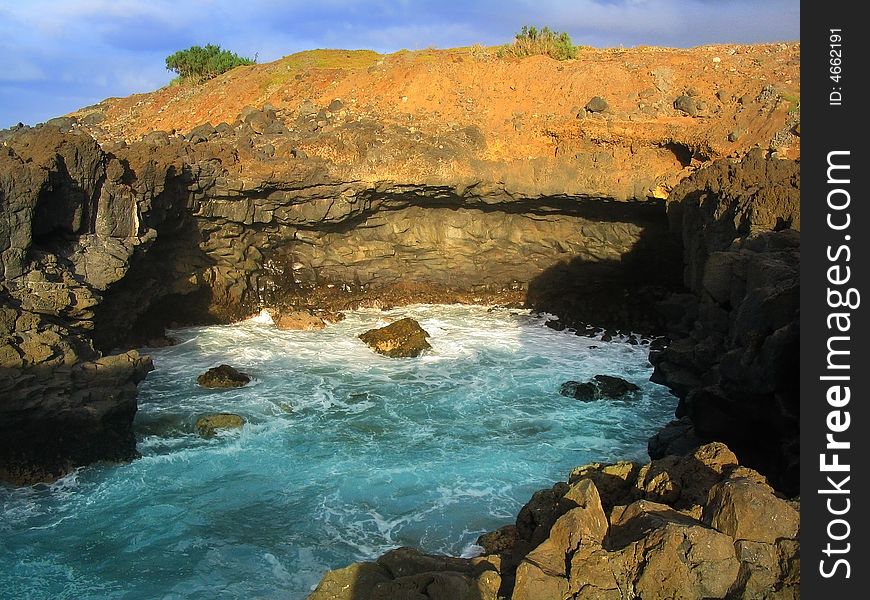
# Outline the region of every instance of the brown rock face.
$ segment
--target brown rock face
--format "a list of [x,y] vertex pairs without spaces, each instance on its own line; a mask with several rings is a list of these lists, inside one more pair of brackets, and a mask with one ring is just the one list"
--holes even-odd
[[782,538],[795,539],[798,533],[800,520],[799,515],[788,503],[774,496],[767,490],[756,482],[746,478],[738,478],[724,481],[711,488],[704,514],[704,523],[736,539],[773,544]]
[[[361,563],[327,574],[312,599],[353,600],[360,598],[506,598],[512,600],[624,600],[670,598],[799,598],[799,573],[798,512],[787,503],[777,498],[759,475],[733,461],[733,453],[721,443],[699,447],[692,455],[648,464],[587,465],[573,470],[570,484],[560,483],[535,493],[518,516],[511,542],[486,549],[499,552],[472,559],[424,555],[407,547],[387,553],[375,563]],[[703,506],[688,508],[682,494],[669,504],[658,501],[661,491],[646,489],[644,472],[662,476],[663,480],[678,481],[689,499],[697,498],[705,487]],[[359,585],[348,574],[352,572],[362,573]],[[490,540],[504,540],[505,534],[484,537]],[[354,589],[364,590],[371,595],[355,595]],[[619,504],[629,497],[635,497],[628,506]],[[703,471],[706,477],[694,482]]]
[[306,311],[295,311],[287,313],[282,313],[275,320],[275,324],[278,329],[287,330],[304,330],[306,331],[322,329],[327,325],[323,318]]
[[373,329],[359,335],[359,338],[375,351],[391,358],[416,357],[431,346],[426,339],[430,336],[414,319],[404,318],[381,328]]

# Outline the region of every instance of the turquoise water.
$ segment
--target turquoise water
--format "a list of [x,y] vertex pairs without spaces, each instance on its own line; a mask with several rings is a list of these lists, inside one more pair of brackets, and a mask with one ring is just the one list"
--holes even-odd
[[[510,522],[534,491],[565,478],[572,467],[586,462],[646,457],[646,439],[673,415],[675,401],[664,388],[651,383],[646,347],[603,342],[545,328],[543,319],[521,311],[489,310],[482,307],[422,305],[389,311],[358,311],[320,332],[281,332],[261,318],[230,326],[183,329],[172,334],[183,342],[170,348],[150,349],[156,368],[141,386],[136,426],[142,458],[129,464],[85,467],[56,483],[19,489],[0,488],[0,598],[304,598],[326,571],[404,544],[456,555],[474,553],[477,535]],[[355,337],[360,332],[401,316],[414,316],[431,335],[432,351],[417,359],[389,359],[375,354]],[[558,395],[559,384],[569,379],[584,380],[600,373],[622,376],[643,388],[639,401],[584,403]],[[228,363],[254,376],[246,388],[214,392],[196,387],[195,376],[218,363]],[[192,431],[197,416],[217,411],[240,413],[248,423],[241,429],[204,440]]]

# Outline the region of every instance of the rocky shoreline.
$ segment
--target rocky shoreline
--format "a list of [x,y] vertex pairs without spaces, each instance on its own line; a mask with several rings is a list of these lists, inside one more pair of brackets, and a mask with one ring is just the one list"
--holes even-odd
[[413,598],[436,600],[535,600],[565,598],[584,600],[651,598],[733,598],[776,599],[799,598],[799,500],[789,501],[777,496],[761,474],[738,464],[736,456],[722,443],[704,445],[684,457],[671,456],[642,465],[628,462],[605,465],[597,463],[575,468],[566,481],[535,493],[518,514],[516,523],[480,537],[481,555],[473,559],[424,554],[412,548],[393,549],[373,562],[356,563],[327,573],[308,600],[347,600]]
[[[516,531],[494,539],[512,543],[471,562],[402,551],[346,571],[379,598],[403,588],[412,597],[531,597],[621,598],[671,596],[796,598],[797,525],[786,498],[797,492],[799,457],[797,385],[800,227],[799,113],[778,87],[799,79],[794,45],[673,51],[667,68],[655,53],[591,53],[585,62],[526,61],[490,87],[469,84],[482,65],[456,55],[436,73],[458,83],[440,92],[449,121],[426,100],[401,95],[396,106],[353,96],[388,76],[430,78],[433,66],[383,59],[364,72],[313,69],[220,123],[189,122],[196,98],[212,98],[235,74],[168,101],[165,90],[143,99],[109,101],[45,125],[0,133],[0,480],[23,485],[55,479],[86,463],[135,459],[136,386],[154,366],[132,347],[162,341],[169,325],[231,322],[268,309],[311,316],[301,326],[313,328],[346,308],[458,302],[523,306],[560,315],[560,326],[586,332],[589,325],[667,335],[670,345],[653,350],[654,378],[681,398],[675,421],[650,440],[650,466],[596,467],[539,496],[518,517]],[[536,99],[534,81],[571,81],[572,100],[557,98],[553,114],[504,113],[499,88],[522,80]],[[790,524],[770,535],[738,508],[743,498],[755,498]],[[573,110],[595,95],[586,68],[613,75],[605,113]],[[700,464],[710,486],[688,492],[683,476]],[[689,566],[676,580],[657,573],[657,561]],[[734,63],[723,80],[721,54]],[[334,593],[329,575],[318,597]],[[491,101],[491,113],[466,110]],[[252,72],[271,77],[275,64]],[[553,594],[528,595],[540,584]],[[141,121],[146,114],[168,130]],[[677,99],[697,110],[677,110]]]

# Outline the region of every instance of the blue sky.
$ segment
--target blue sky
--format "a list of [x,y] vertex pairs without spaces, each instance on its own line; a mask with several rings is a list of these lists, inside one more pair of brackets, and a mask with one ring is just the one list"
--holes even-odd
[[689,47],[710,43],[795,41],[799,39],[799,0],[397,0],[387,1],[307,0],[0,0],[0,129],[21,121],[30,125],[110,97],[154,90],[166,84],[173,75],[165,70],[164,58],[173,52],[196,44],[214,43],[264,63],[298,51],[313,48],[368,48],[383,52],[407,49],[507,43],[523,24],[545,25],[570,33],[575,43],[600,47],[650,45]]

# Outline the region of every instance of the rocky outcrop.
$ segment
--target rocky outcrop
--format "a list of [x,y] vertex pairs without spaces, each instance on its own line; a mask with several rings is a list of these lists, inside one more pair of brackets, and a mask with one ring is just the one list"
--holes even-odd
[[209,369],[197,377],[197,383],[201,386],[207,388],[230,388],[243,387],[251,381],[251,377],[247,374],[239,371],[230,365],[223,364]]
[[[331,600],[400,597],[400,590],[413,590],[414,598],[508,598],[512,600],[555,600],[560,598],[631,600],[638,598],[799,598],[799,513],[796,503],[778,498],[760,473],[739,465],[735,456],[724,444],[714,442],[684,457],[672,456],[643,465],[629,463],[585,465],[574,470],[568,480],[535,493],[519,513],[516,523],[479,539],[488,554],[472,559],[425,555],[408,548],[396,549],[372,563],[360,563],[328,573],[310,598]],[[448,581],[452,596],[441,595]]]
[[150,359],[134,351],[102,356],[92,342],[96,306],[102,302],[106,288],[126,275],[133,257],[154,239],[134,226],[134,190],[123,180],[124,167],[116,160],[109,159],[89,136],[81,135],[62,136],[57,129],[49,127],[23,131],[0,148],[0,369],[0,478],[20,484],[54,479],[78,465],[99,460],[127,460],[137,455],[131,421],[136,411],[136,385],[152,367]]
[[606,375],[596,375],[590,380],[583,383],[575,381],[567,381],[560,386],[560,395],[571,397],[586,402],[604,399],[631,399],[640,389],[637,385],[618,377]]
[[[799,79],[795,46],[745,47],[723,59],[738,65],[725,90],[710,48],[662,53],[638,52],[629,63],[597,51],[567,66],[544,60],[482,62],[452,51],[445,62],[357,53],[371,68],[342,71],[314,68],[289,78],[296,66],[282,62],[246,71],[267,94],[237,106],[249,86],[232,72],[179,98],[168,88],[146,98],[110,100],[36,129],[23,127],[0,133],[0,302],[2,309],[0,356],[4,389],[16,390],[4,399],[0,464],[24,466],[33,456],[34,472],[59,474],[85,457],[133,455],[129,423],[136,405],[123,394],[114,397],[125,410],[86,408],[94,431],[117,431],[106,439],[126,440],[114,450],[76,450],[77,438],[66,436],[48,451],[5,431],[28,431],[28,441],[51,437],[61,424],[39,425],[49,415],[62,421],[83,406],[66,404],[81,388],[80,366],[118,355],[116,350],[161,339],[166,325],[233,321],[267,309],[383,307],[421,301],[520,304],[615,329],[662,331],[666,319],[656,302],[682,287],[680,243],[669,230],[665,201],[671,189],[701,163],[766,143],[792,127],[784,87]],[[404,69],[417,82],[453,81],[431,95],[371,93]],[[683,403],[699,435],[710,437],[716,424],[702,422],[703,406],[721,404],[719,390],[709,389]],[[672,106],[690,73],[700,87],[692,97],[707,103],[701,118],[683,118]],[[116,378],[126,390],[148,371],[148,358],[129,355],[118,363]],[[742,274],[744,262],[723,264],[708,286],[721,305],[723,272]],[[700,370],[677,366],[669,380],[693,388]],[[579,107],[598,94],[607,99],[607,111],[588,113]],[[781,157],[798,148],[797,137],[785,135],[777,145]],[[585,71],[593,66],[609,74],[606,91]],[[572,93],[553,96],[549,84],[570,82]],[[777,60],[776,78],[758,64]],[[727,138],[736,123],[745,132],[735,141]],[[755,237],[740,251],[760,253]],[[715,261],[693,254],[693,268]],[[494,77],[493,86],[472,84],[481,76]],[[724,383],[734,363],[721,361]],[[100,402],[84,394],[76,403]],[[206,122],[215,113],[225,122]]]
[[231,413],[216,413],[218,414],[206,415],[198,418],[194,426],[201,437],[208,438],[214,437],[220,430],[231,429],[236,429],[242,427],[246,421],[239,415]]
[[[722,440],[735,450],[742,462],[765,473],[777,487],[795,494],[798,488],[799,436],[798,360],[799,356],[800,171],[798,162],[765,159],[759,150],[740,161],[723,161],[699,171],[676,188],[667,208],[674,230],[682,236],[685,252],[684,282],[694,295],[680,297],[674,331],[675,338],[667,349],[650,357],[656,368],[653,380],[670,386],[680,398],[676,416],[689,418],[692,434],[701,440]],[[668,445],[657,442],[650,446],[654,457],[668,451]]]
[[[591,196],[532,196],[539,184],[517,181],[515,190],[488,182],[446,178],[442,182],[341,180],[342,170],[322,159],[272,160],[241,143],[248,124],[241,125],[200,132],[205,142],[165,136],[130,144],[98,145],[79,128],[66,124],[66,133],[53,126],[20,129],[5,138],[0,164],[3,202],[0,206],[0,258],[2,262],[3,343],[0,350],[10,389],[20,388],[20,379],[49,380],[26,375],[30,367],[49,368],[95,360],[117,348],[161,340],[167,324],[225,322],[248,316],[266,307],[281,313],[310,305],[326,309],[324,315],[360,305],[384,307],[418,301],[528,304],[544,309],[569,296],[575,307],[605,320],[626,318],[641,311],[614,312],[613,288],[623,289],[637,273],[661,273],[669,252],[645,252],[650,245],[674,248],[661,199],[615,202]],[[344,123],[363,146],[374,136],[389,135],[398,148],[420,148],[406,132]],[[5,405],[10,424],[43,418],[33,405],[53,406],[47,399],[32,403],[15,394]],[[143,357],[127,371],[128,382],[138,381],[148,362]],[[473,152],[473,144],[464,137],[455,141],[451,153]],[[14,447],[18,463],[39,450],[25,444]],[[133,456],[132,436],[125,434],[127,449],[114,455]],[[588,296],[571,291],[577,286],[594,292]],[[55,395],[53,385],[33,394]],[[435,149],[420,159],[436,160]],[[131,420],[135,405],[123,413]]]
[[359,338],[376,352],[392,358],[418,357],[423,351],[432,348],[427,339],[430,335],[421,327],[417,321],[411,318],[404,318],[383,327],[369,330],[359,335]]

